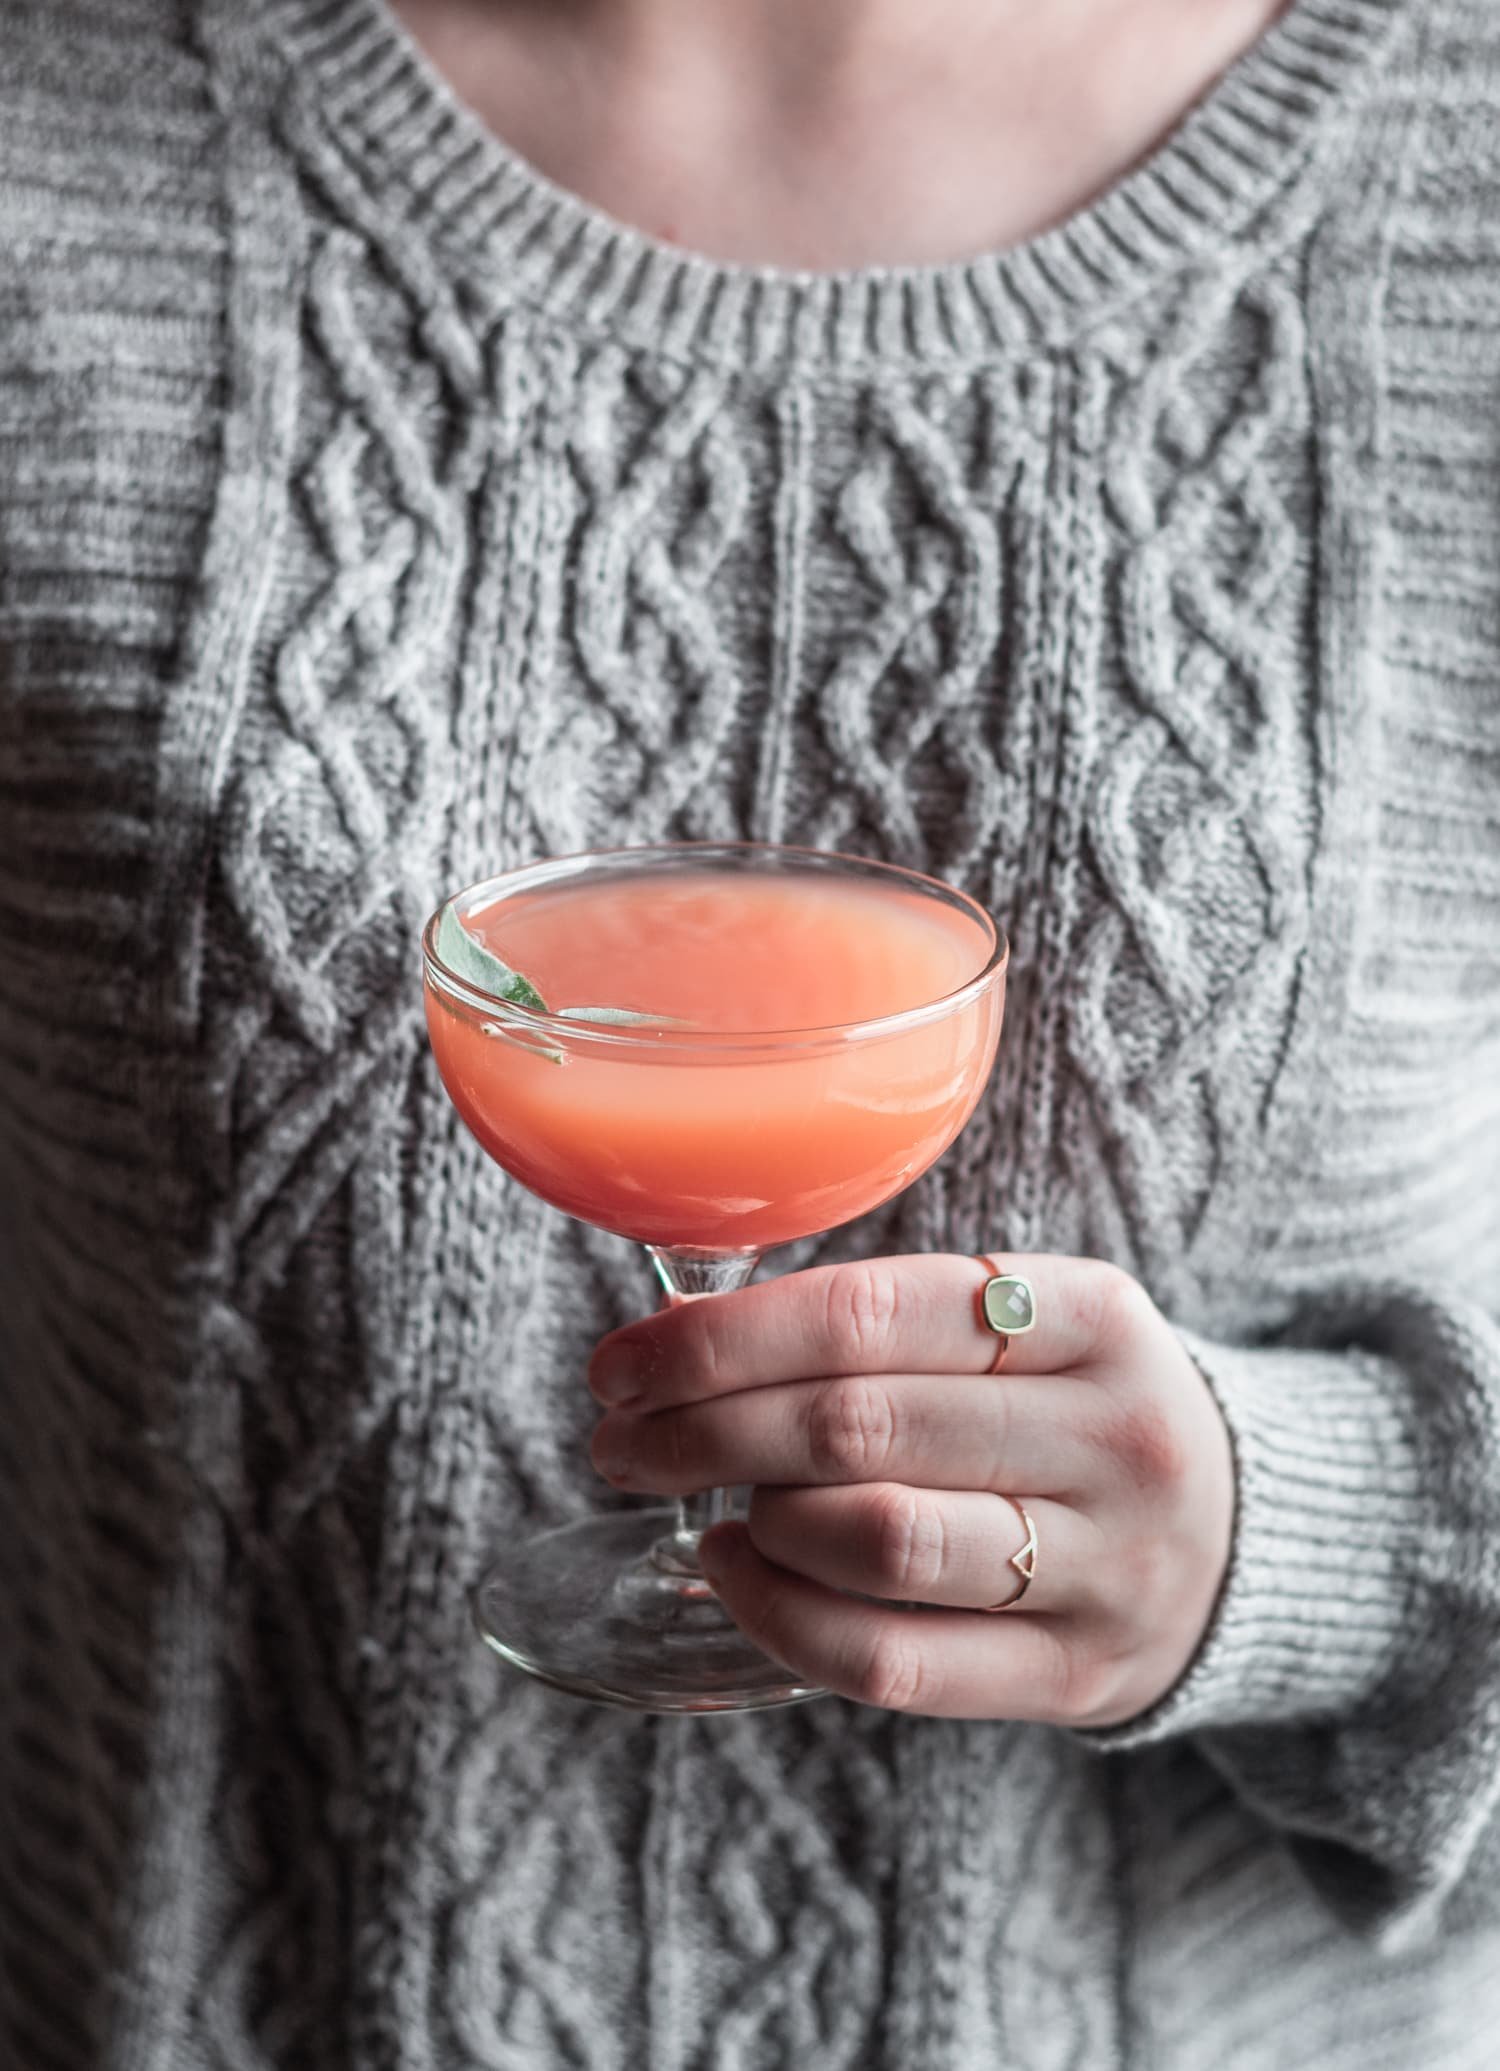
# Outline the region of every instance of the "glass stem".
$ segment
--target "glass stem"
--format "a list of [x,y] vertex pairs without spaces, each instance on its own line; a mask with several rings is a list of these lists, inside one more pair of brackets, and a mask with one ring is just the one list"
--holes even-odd
[[[738,1290],[750,1281],[763,1254],[757,1249],[720,1251],[692,1248],[668,1248],[647,1245],[646,1250],[664,1290],[666,1307]],[[711,1526],[734,1514],[734,1489],[714,1488],[676,1501],[676,1526],[669,1538],[659,1543],[652,1556],[656,1565],[671,1573],[703,1584],[697,1549],[700,1538]]]

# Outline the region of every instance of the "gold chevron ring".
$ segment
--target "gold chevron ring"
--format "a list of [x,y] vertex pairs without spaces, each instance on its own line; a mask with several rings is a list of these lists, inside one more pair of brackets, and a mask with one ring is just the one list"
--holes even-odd
[[1020,1588],[1009,1598],[999,1603],[982,1608],[986,1615],[1007,1612],[1017,1608],[1026,1594],[1035,1576],[1038,1551],[1038,1538],[1035,1524],[1030,1514],[1020,1502],[1010,1497],[1001,1497],[1018,1513],[1026,1532],[1025,1544],[1009,1558],[1008,1564],[1021,1578]]

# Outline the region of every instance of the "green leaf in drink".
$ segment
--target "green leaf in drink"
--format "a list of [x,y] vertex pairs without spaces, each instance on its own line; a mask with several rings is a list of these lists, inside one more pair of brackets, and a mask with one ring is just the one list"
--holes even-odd
[[[524,975],[510,967],[464,927],[452,905],[443,910],[435,941],[439,960],[456,977],[499,1000],[542,1013],[552,1012],[535,986]],[[690,1026],[677,1018],[606,1006],[575,1006],[556,1009],[556,1017],[619,1026]],[[560,1061],[559,1053],[550,1050],[543,1053]]]
[[436,947],[439,959],[453,975],[498,999],[544,1013],[548,1011],[545,1001],[528,979],[504,963],[463,926],[453,906],[443,909],[437,932]]

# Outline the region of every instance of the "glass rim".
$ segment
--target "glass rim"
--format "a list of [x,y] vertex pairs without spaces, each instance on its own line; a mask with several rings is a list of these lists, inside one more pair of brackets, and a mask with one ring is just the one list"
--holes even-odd
[[[641,1055],[690,1052],[786,1051],[882,1039],[951,1015],[980,998],[1006,972],[1010,948],[1005,930],[973,895],[933,875],[884,861],[791,844],[706,841],[625,845],[587,850],[525,864],[475,880],[445,897],[426,921],[421,938],[424,972],[435,991],[482,1014],[504,1020],[513,1029],[566,1045]],[[452,972],[436,954],[436,932],[443,913],[458,903],[502,886],[516,892],[585,875],[592,866],[633,860],[763,855],[898,879],[967,910],[990,936],[989,953],[981,969],[962,985],[932,1001],[881,1016],[820,1026],[754,1030],[685,1029],[662,1024],[623,1028],[530,1008],[502,999]]]

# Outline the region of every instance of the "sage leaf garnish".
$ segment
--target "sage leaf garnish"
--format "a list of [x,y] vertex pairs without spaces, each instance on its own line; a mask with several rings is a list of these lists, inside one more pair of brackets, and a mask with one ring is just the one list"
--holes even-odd
[[[436,948],[439,959],[455,976],[500,1000],[542,1013],[552,1013],[534,984],[487,948],[461,923],[453,906],[444,910],[437,931]],[[606,1006],[574,1006],[555,1010],[559,1018],[622,1026],[688,1027],[690,1023],[671,1017]],[[559,1062],[561,1054],[529,1040],[526,1045]]]
[[556,1010],[556,1017],[625,1026],[691,1027],[691,1023],[676,1017],[634,1011],[621,1008],[588,1006],[572,1006]]
[[547,1012],[545,1001],[528,979],[504,963],[463,926],[451,904],[444,909],[438,926],[436,947],[439,958],[454,975],[501,1000],[541,1012]]

